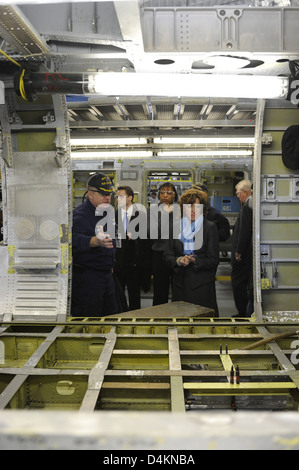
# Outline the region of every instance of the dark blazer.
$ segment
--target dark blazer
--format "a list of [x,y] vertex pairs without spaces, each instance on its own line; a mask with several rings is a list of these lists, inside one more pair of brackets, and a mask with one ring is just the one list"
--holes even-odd
[[208,210],[207,215],[207,219],[215,223],[217,227],[219,237],[219,241],[222,242],[227,241],[230,236],[230,224],[227,218],[219,211],[215,208],[213,207],[209,207]]
[[106,271],[110,271],[114,264],[115,256],[115,242],[113,242],[114,249],[100,247],[90,248],[89,244],[92,237],[96,235],[96,225],[103,217],[95,215],[96,209],[87,198],[86,201],[74,209],[73,216],[72,239],[72,247],[73,263],[75,267],[78,266],[91,269]]
[[[250,199],[247,200],[242,207],[234,228],[233,234],[232,253],[231,261],[232,267],[231,275],[233,292],[234,299],[236,307],[240,316],[247,316],[249,312],[247,310],[249,299],[253,297],[253,284],[252,273],[253,269],[252,254],[252,231],[253,213],[252,208],[250,205]],[[237,253],[241,254],[241,260],[239,261],[235,259],[235,254]]]
[[185,282],[185,278],[187,275],[191,290],[196,288],[215,281],[215,276],[219,261],[219,239],[216,225],[205,218],[203,224],[203,242],[202,246],[199,250],[195,250],[196,259],[196,263],[186,267],[178,266],[176,262],[177,258],[184,255],[183,243],[177,239],[170,239],[166,244],[166,248],[164,254],[164,258],[168,266],[173,269],[173,283],[174,289],[176,285],[182,287]]
[[[141,238],[131,239],[127,236],[125,236],[123,228],[123,223],[121,219],[121,211],[116,211],[116,233],[122,235],[121,243],[121,247],[116,249],[116,260],[115,271],[128,268],[130,266],[135,266],[139,267],[143,266],[144,260],[144,252],[147,240]],[[133,211],[129,223],[132,222],[138,218],[138,223],[136,226],[137,233],[140,229],[139,225],[146,226],[146,213],[142,213],[134,204],[133,207]]]
[[[248,198],[242,207],[239,215],[235,224],[233,233],[232,254],[232,266],[236,265],[241,266],[243,265],[250,266],[252,262],[252,234],[253,212],[251,206],[250,208],[249,200]],[[235,254],[236,252],[242,255],[242,261],[235,261]]]

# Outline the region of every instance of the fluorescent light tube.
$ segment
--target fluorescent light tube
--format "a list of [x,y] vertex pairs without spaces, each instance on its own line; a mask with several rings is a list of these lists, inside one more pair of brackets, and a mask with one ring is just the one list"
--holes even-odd
[[194,156],[192,157],[201,156],[252,156],[252,151],[248,150],[211,150],[207,151],[203,150],[184,150],[180,151],[176,150],[173,151],[171,150],[157,152],[157,156],[166,157],[175,157]]
[[82,146],[87,145],[85,146],[102,145],[138,145],[147,144],[147,139],[145,138],[132,137],[108,138],[90,138],[86,137],[78,138],[74,137],[70,139],[70,144],[74,146]]
[[103,72],[101,73],[88,75],[88,89],[84,88],[87,93],[96,93],[105,96],[149,96],[180,96],[203,97],[241,98],[286,99],[288,93],[289,83],[289,79],[284,77],[270,76],[229,75],[221,74],[197,74],[191,73],[187,74],[177,73],[137,73]]
[[145,158],[152,157],[152,151],[145,151],[141,150],[141,151],[99,151],[100,152],[95,151],[75,152],[71,152],[71,159],[99,159],[104,158],[102,159],[117,158]]
[[222,137],[158,137],[153,139],[155,144],[214,144],[235,144],[254,145],[255,141],[255,137],[226,137],[228,138]]

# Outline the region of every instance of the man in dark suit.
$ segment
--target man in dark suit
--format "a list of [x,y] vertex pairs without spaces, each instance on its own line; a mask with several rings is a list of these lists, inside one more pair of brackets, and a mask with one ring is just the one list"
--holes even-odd
[[[115,274],[123,288],[127,287],[129,299],[129,310],[141,309],[140,291],[142,279],[143,257],[143,250],[146,240],[146,212],[142,210],[134,204],[134,193],[131,187],[127,186],[120,186],[117,191],[118,209],[116,214],[117,238],[116,261],[114,269]],[[145,229],[145,233],[141,232]]]
[[234,300],[238,313],[237,317],[245,317],[252,314],[252,311],[248,311],[249,295],[249,291],[252,273],[252,217],[253,217],[251,201],[251,188],[252,184],[250,180],[241,180],[236,186],[236,193],[238,197],[243,205],[234,227],[233,235],[232,254],[231,262],[232,266],[232,271],[231,276]]

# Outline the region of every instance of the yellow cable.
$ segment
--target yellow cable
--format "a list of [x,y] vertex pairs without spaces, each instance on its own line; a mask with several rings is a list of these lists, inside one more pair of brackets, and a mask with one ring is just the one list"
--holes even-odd
[[20,93],[23,99],[26,100],[27,100],[26,92],[25,91],[24,80],[23,78],[25,73],[25,69],[23,69],[20,77],[19,86]]
[[[23,69],[20,77],[19,84],[19,90],[21,95],[24,100],[27,100],[26,91],[25,93],[24,79],[25,69]],[[0,53],[2,54],[13,63],[19,67],[21,67],[21,64],[20,64],[9,56],[1,49],[0,48]]]
[[0,53],[2,54],[8,59],[16,65],[20,67],[21,67],[21,65],[9,56],[2,50],[0,48]]

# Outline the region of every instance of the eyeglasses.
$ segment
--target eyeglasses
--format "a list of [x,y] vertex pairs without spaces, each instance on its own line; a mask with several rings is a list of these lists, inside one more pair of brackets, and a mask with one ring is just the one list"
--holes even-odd
[[162,191],[161,190],[160,195],[166,195],[164,194],[171,195],[173,194],[173,191]]

